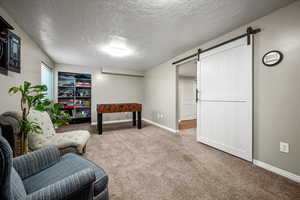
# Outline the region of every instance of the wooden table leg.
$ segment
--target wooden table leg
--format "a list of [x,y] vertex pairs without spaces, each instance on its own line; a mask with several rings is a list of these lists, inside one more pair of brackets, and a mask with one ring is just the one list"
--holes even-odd
[[140,110],[138,113],[138,129],[141,129],[142,125],[142,120],[141,117],[142,119],[142,114]]
[[98,113],[97,118],[98,132],[99,135],[102,135],[102,113]]
[[132,124],[134,125],[132,126],[136,126],[136,112],[132,112],[133,122]]

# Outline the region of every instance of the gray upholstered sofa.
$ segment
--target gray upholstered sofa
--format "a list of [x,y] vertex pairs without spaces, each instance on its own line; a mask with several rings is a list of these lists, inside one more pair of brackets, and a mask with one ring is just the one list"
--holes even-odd
[[26,155],[14,158],[12,156],[12,151],[7,141],[0,135],[0,200],[61,200],[65,199],[88,200],[108,200],[108,176],[103,170],[91,162],[75,154],[70,153],[60,157],[60,151],[55,147],[48,147],[26,154]]

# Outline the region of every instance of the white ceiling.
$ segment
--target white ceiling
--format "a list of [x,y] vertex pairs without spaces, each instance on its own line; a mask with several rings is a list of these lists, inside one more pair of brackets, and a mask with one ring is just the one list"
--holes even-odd
[[[0,3],[16,21],[48,54],[56,63],[72,64],[96,67],[120,67],[143,70],[155,66],[200,44],[267,14],[280,7],[287,5],[295,0],[0,0]],[[126,38],[126,43],[136,51],[133,55],[121,58],[112,57],[98,50],[116,36]]]

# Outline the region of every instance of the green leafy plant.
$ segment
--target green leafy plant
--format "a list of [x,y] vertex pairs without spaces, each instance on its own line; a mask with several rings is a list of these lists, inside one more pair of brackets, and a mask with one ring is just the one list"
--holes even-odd
[[45,100],[47,102],[45,107],[45,103],[37,105],[35,108],[36,110],[40,111],[44,111],[48,112],[49,115],[54,126],[57,127],[61,126],[66,125],[68,124],[71,118],[71,116],[67,113],[62,110],[63,106],[62,104],[54,103],[53,101]]
[[21,94],[21,98],[20,105],[22,116],[21,115],[20,126],[20,132],[18,136],[18,143],[17,151],[16,153],[20,155],[26,154],[28,151],[28,133],[41,133],[41,127],[37,124],[35,122],[31,122],[28,120],[28,116],[32,108],[51,105],[49,104],[52,103],[48,101],[44,101],[47,90],[47,86],[45,85],[38,85],[32,86],[30,82],[26,81],[24,81],[23,85],[22,85],[18,87],[13,87],[9,89],[9,93],[15,94],[19,93]]
[[54,103],[48,110],[48,112],[52,121],[53,125],[58,127],[61,126],[69,124],[70,119],[71,121],[71,116],[67,113],[61,110],[63,109],[61,108],[65,107],[61,104]]

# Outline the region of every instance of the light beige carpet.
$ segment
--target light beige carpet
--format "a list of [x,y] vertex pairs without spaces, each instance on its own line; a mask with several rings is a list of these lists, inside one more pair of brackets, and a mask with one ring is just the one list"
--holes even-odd
[[[111,200],[228,200],[300,200],[300,185],[294,182],[255,166],[247,162],[202,144],[196,142],[194,129],[184,131],[177,135],[147,124],[143,129],[138,130],[125,123],[117,125],[105,125],[103,135],[93,134],[89,141],[87,151],[85,157],[102,167],[109,175],[109,191]],[[96,128],[86,124],[66,126],[61,130],[86,129],[94,133],[96,132]]]

